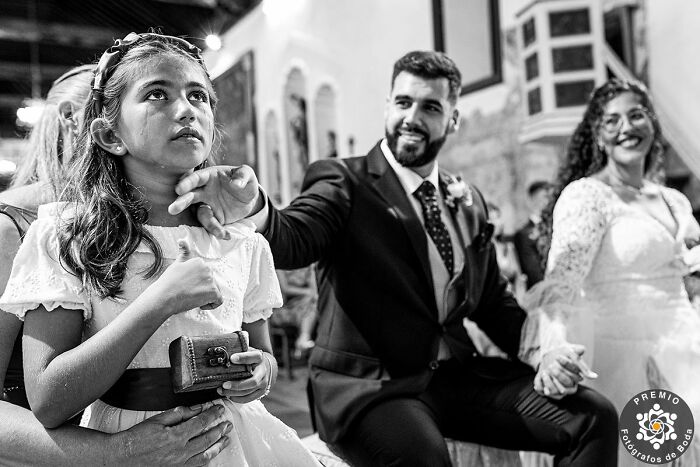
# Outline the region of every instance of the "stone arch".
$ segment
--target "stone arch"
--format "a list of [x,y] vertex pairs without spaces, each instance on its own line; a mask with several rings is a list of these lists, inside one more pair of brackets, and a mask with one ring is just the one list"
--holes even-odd
[[287,149],[289,173],[289,184],[292,198],[300,192],[301,184],[304,174],[309,163],[308,118],[308,101],[306,97],[306,78],[300,68],[295,67],[291,69],[287,77],[283,95],[284,123],[285,132],[287,136]]
[[318,90],[315,97],[314,107],[316,144],[318,158],[338,157],[337,99],[335,91],[330,85],[324,84]]

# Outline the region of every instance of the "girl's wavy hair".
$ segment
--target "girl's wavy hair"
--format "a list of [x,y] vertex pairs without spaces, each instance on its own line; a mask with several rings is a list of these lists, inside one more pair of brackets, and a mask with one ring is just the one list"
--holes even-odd
[[639,97],[641,105],[646,108],[654,129],[654,137],[652,145],[644,161],[645,177],[654,180],[658,177],[665,145],[658,119],[649,94],[645,86],[639,82],[611,79],[592,92],[589,102],[582,119],[575,130],[569,142],[565,161],[560,168],[550,196],[549,202],[542,214],[542,221],[538,225],[538,235],[537,244],[543,263],[545,263],[551,246],[553,211],[556,203],[565,187],[574,181],[598,172],[606,166],[608,159],[604,149],[597,144],[597,134],[606,105],[614,98],[625,92],[631,92]]
[[209,90],[211,108],[215,110],[216,98],[212,84],[198,49],[183,39],[152,33],[139,35],[132,33],[122,40],[118,40],[103,55],[98,64],[93,83],[92,99],[86,104],[83,121],[78,141],[77,155],[71,165],[68,182],[60,201],[68,201],[67,207],[72,211],[58,227],[59,256],[63,267],[77,275],[88,292],[103,299],[118,297],[122,292],[122,283],[125,277],[128,259],[142,241],[155,255],[154,263],[144,272],[146,279],[154,275],[162,268],[162,252],[154,237],[143,227],[148,219],[148,203],[139,195],[138,188],[130,184],[126,178],[121,157],[113,155],[94,142],[90,129],[92,122],[99,117],[105,119],[110,128],[116,129],[121,110],[121,99],[128,85],[144,72],[146,62],[168,56],[188,59],[203,68]]
[[84,65],[71,69],[55,80],[48,92],[40,118],[31,131],[28,143],[28,149],[20,164],[11,184],[11,188],[42,182],[48,183],[57,198],[65,179],[64,167],[73,156],[73,148],[64,141],[60,123],[59,104],[66,101],[71,103],[75,111],[82,110],[90,94],[90,89],[95,65]]

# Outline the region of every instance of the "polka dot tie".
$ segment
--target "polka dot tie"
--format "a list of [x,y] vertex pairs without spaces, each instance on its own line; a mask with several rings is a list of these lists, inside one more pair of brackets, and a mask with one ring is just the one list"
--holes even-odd
[[434,185],[425,180],[413,194],[421,202],[425,228],[432,239],[451,277],[453,273],[453,264],[454,262],[452,244],[449,234],[441,218],[441,214]]

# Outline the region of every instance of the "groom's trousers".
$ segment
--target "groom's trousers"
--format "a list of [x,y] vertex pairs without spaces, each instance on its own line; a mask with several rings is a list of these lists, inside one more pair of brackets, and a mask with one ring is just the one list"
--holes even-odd
[[600,394],[584,386],[580,386],[577,392],[558,401],[537,394],[533,388],[534,373],[505,381],[483,377],[460,365],[452,359],[440,365],[424,393],[416,396],[385,400],[369,407],[350,427],[348,432],[335,447],[354,466],[451,466],[444,437],[512,450],[537,451],[553,454],[557,466],[612,467],[617,466],[617,413],[612,404]]

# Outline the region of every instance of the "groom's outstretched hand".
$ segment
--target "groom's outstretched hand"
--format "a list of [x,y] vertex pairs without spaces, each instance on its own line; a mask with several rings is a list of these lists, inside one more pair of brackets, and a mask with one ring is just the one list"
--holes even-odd
[[543,357],[534,380],[534,390],[540,394],[555,399],[560,399],[577,391],[578,385],[584,378],[597,379],[597,374],[590,370],[582,358],[586,347],[575,344],[568,344],[548,351]]
[[175,215],[194,205],[197,205],[197,218],[204,228],[212,234],[223,239],[229,238],[229,233],[221,226],[232,223],[260,210],[263,205],[257,178],[252,168],[246,165],[239,166],[215,166],[202,169],[185,176],[181,179],[175,189],[179,196],[168,208],[169,213]]

